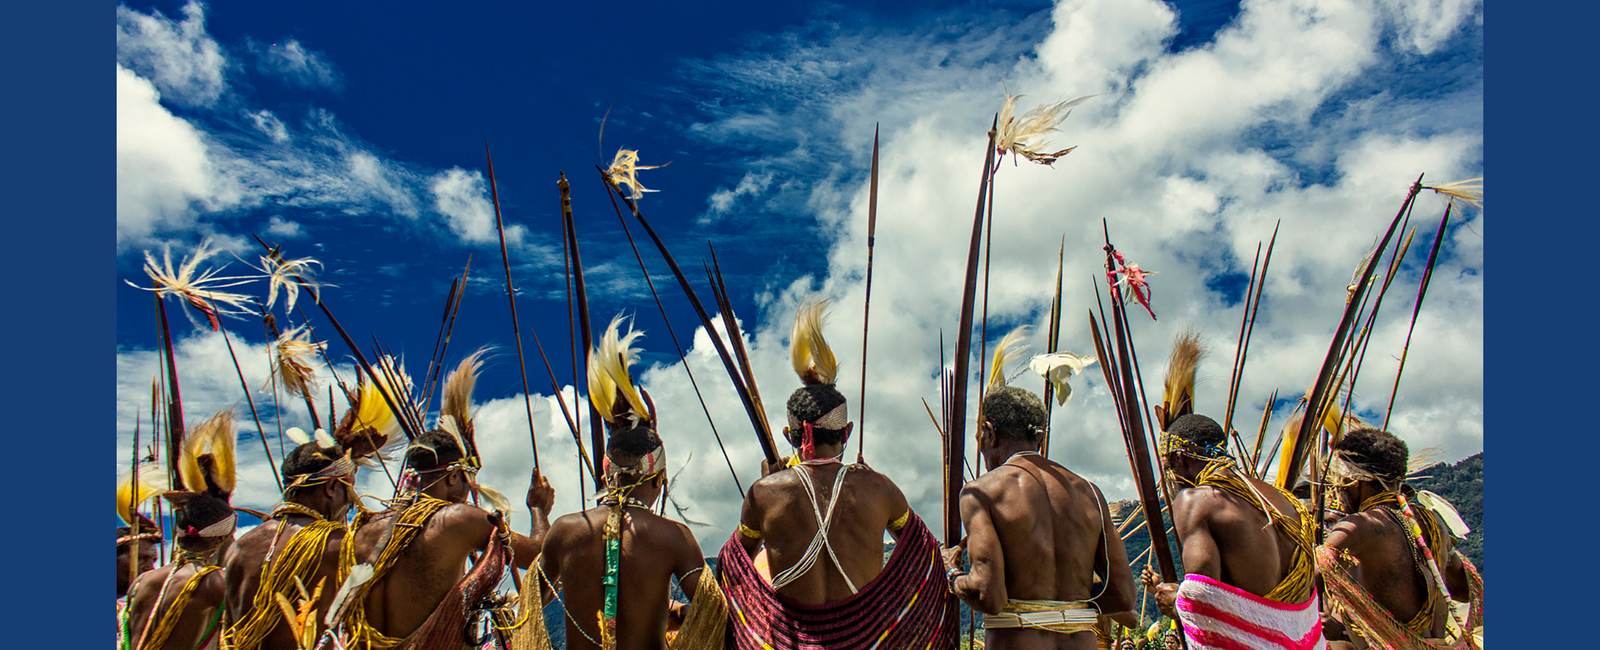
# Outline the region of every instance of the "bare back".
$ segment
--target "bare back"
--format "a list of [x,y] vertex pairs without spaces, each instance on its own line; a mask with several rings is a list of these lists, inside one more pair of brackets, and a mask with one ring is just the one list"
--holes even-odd
[[[292,514],[286,519],[270,519],[236,539],[228,551],[223,562],[229,625],[237,625],[251,615],[256,594],[261,582],[263,567],[269,557],[278,558],[295,533],[313,519]],[[306,588],[313,591],[319,581],[323,581],[323,590],[317,608],[319,612],[326,611],[338,587],[336,583],[340,549],[346,532],[341,529],[330,534],[320,560],[310,580],[306,581]],[[280,623],[274,625],[259,647],[263,650],[293,650],[298,647],[287,625],[281,623],[281,611],[273,600],[268,606],[271,617]]]
[[[887,526],[908,513],[909,507],[902,493],[888,478],[862,465],[847,467],[836,462],[811,465],[802,465],[772,474],[754,483],[746,496],[742,521],[746,526],[763,532],[760,541],[740,537],[753,557],[763,542],[767,549],[769,564],[774,577],[800,562],[820,528],[815,506],[826,516],[830,501],[835,501],[827,539],[845,572],[841,574],[826,550],[822,550],[813,567],[777,592],[805,605],[837,601],[852,595],[851,582],[859,591],[878,575],[884,564],[883,534]],[[847,471],[836,496],[833,489],[840,471]],[[799,472],[805,472],[814,491],[811,495]]]
[[[1382,509],[1372,509],[1350,515],[1336,524],[1327,539],[1327,546],[1347,552],[1358,562],[1347,570],[1402,626],[1418,615],[1437,586],[1426,569],[1418,565],[1411,551],[1413,543],[1407,533]],[[1448,606],[1436,606],[1429,629],[1423,636],[1431,638],[1443,638],[1447,631]]]
[[[1290,572],[1296,548],[1293,540],[1271,523],[1268,515],[1242,498],[1216,487],[1202,486],[1180,490],[1174,497],[1173,517],[1176,531],[1182,540],[1184,570],[1188,573],[1206,576],[1259,596],[1265,596],[1280,584]],[[1271,484],[1245,477],[1272,509],[1293,520],[1300,516],[1289,498]],[[1262,561],[1270,557],[1277,561]]]
[[[1112,527],[1103,497],[1089,481],[1037,454],[1017,456],[968,484],[961,493],[962,516],[969,533],[967,548],[977,574],[1003,574],[1003,584],[984,591],[985,609],[998,610],[1009,600],[1093,601],[1107,613],[1125,610],[1134,586],[1124,546],[1119,538],[1106,534]],[[1095,648],[1095,637],[1091,631],[1066,635],[1040,630],[1010,628],[985,631],[991,648]]]
[[[443,507],[426,520],[422,529],[399,555],[392,568],[373,584],[364,602],[367,623],[386,636],[404,638],[420,627],[468,571],[468,561],[472,552],[484,549],[494,529],[487,512],[467,504],[452,504]],[[388,511],[375,516],[355,532],[355,554],[357,562],[376,563],[383,543],[392,536],[397,512]]]
[[[694,569],[706,570],[696,541],[686,526],[651,513],[648,509],[629,506],[622,521],[617,612],[618,648],[629,650],[664,650],[671,579],[678,579],[684,592],[693,599],[699,575]],[[566,613],[567,647],[572,650],[599,648],[598,613],[602,612],[604,593],[602,582],[605,570],[604,528],[609,511],[606,506],[563,516],[552,524],[546,536],[540,567],[548,579],[561,585]]]
[[[154,635],[158,627],[176,602],[183,588],[202,568],[194,564],[184,564],[180,566],[167,565],[142,574],[135,581],[132,589],[133,595],[128,604],[130,640],[129,647],[136,647],[140,640]],[[186,600],[184,608],[161,648],[173,650],[194,650],[201,647],[202,641],[212,641],[204,647],[215,647],[215,628],[218,624],[218,609],[223,606],[224,596],[223,574],[214,571],[201,578]]]

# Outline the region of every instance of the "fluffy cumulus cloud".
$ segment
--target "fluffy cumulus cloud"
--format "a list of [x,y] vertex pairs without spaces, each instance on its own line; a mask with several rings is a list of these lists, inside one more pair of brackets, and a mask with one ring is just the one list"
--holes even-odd
[[[720,97],[688,129],[706,143],[747,150],[725,187],[728,202],[747,196],[821,224],[832,238],[825,268],[806,276],[774,278],[756,313],[741,314],[750,361],[775,432],[784,426],[781,403],[798,383],[787,363],[788,333],[797,303],[814,294],[836,299],[827,334],[844,367],[839,385],[859,418],[867,197],[865,175],[873,123],[883,127],[865,423],[857,428],[867,463],[891,477],[932,526],[940,525],[940,443],[921,401],[938,402],[939,336],[953,342],[986,131],[1006,88],[1027,95],[1020,106],[1102,92],[1074,111],[1054,140],[1077,149],[1050,168],[1006,159],[996,174],[987,335],[990,346],[1013,327],[1029,324],[1031,348],[1042,352],[1059,250],[1065,242],[1061,348],[1093,353],[1085,318],[1103,282],[1102,218],[1119,250],[1153,275],[1155,322],[1138,309],[1131,314],[1146,388],[1158,392],[1171,339],[1182,330],[1199,331],[1210,350],[1199,369],[1198,410],[1222,419],[1243,303],[1239,300],[1259,244],[1279,230],[1234,422],[1248,442],[1273,391],[1290,402],[1314,380],[1340,315],[1352,271],[1386,226],[1418,174],[1439,184],[1482,174],[1481,65],[1428,67],[1446,50],[1481,62],[1479,6],[1459,3],[1284,0],[1252,1],[1209,42],[1175,52],[1166,47],[1179,29],[1171,7],[1153,0],[1064,0],[1047,15],[1007,26],[955,20],[883,31],[802,30],[735,57],[686,64],[684,91]],[[1469,209],[1450,224],[1408,355],[1390,426],[1416,449],[1435,447],[1451,462],[1483,449],[1483,212]],[[756,479],[760,451],[706,331],[696,328],[685,357],[635,369],[656,402],[675,480],[671,491],[709,553],[724,541],[738,518],[740,495],[686,372],[691,370],[742,486]],[[1110,397],[1095,366],[1074,380],[1073,401],[1054,410],[1049,455],[1100,484],[1112,500],[1135,495]],[[1417,236],[1377,319],[1353,404],[1358,415],[1383,421],[1422,271],[1445,202],[1425,191],[1412,216]],[[520,395],[483,403],[477,418],[488,456],[482,479],[516,500],[528,486],[531,464],[526,408]],[[553,395],[531,400],[542,467],[558,490],[558,510],[572,510],[591,489],[577,466],[576,448]],[[464,240],[484,233],[480,183],[470,171],[430,176],[434,206]],[[149,354],[126,350],[118,359],[124,432],[138,403],[148,403]],[[218,405],[236,398],[210,336],[184,339],[179,360],[208,368]],[[1284,403],[1268,425],[1268,441],[1290,410]],[[1037,392],[1043,382],[1026,372],[1015,382]],[[651,341],[667,338],[659,326],[641,319]],[[782,185],[758,180],[766,173],[800,180]],[[1447,93],[1429,90],[1440,75],[1451,77]],[[562,396],[573,410],[584,412],[570,386]],[[1365,83],[1374,75],[1396,82],[1379,89]]]
[[[298,115],[281,115],[252,103],[253,99],[228,83],[228,76],[247,74],[206,31],[202,4],[185,4],[181,20],[119,6],[117,39],[118,129],[118,250],[123,253],[209,235],[220,236],[229,221],[249,216],[262,207],[292,209],[313,217],[395,221],[412,228],[457,234],[462,245],[485,245],[478,203],[448,171],[436,171],[382,155],[347,129],[332,112],[312,105]],[[336,68],[321,55],[293,39],[268,46],[248,39],[243,53],[255,61],[254,71],[303,86],[338,89],[342,79]],[[434,192],[442,178],[446,183],[446,196]]]

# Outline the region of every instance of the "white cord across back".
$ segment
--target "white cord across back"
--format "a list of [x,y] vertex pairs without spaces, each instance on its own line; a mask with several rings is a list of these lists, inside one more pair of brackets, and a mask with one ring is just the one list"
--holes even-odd
[[814,565],[822,550],[826,550],[833,564],[843,577],[852,594],[857,593],[857,588],[845,572],[828,538],[832,517],[848,467],[841,466],[836,476],[825,515],[817,501],[816,491],[808,472],[799,468],[807,466],[803,464],[797,468],[797,474],[806,490],[806,494],[811,503],[819,528],[799,562],[772,578],[772,585],[774,589],[782,588],[810,570]]

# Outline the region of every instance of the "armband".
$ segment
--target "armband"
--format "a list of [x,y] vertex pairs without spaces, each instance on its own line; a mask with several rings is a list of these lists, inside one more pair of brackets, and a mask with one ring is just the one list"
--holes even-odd
[[751,528],[740,522],[738,528],[738,530],[741,536],[754,540],[760,540],[762,537],[762,532],[758,530]]
[[911,512],[908,507],[908,510],[898,518],[888,524],[887,529],[893,532],[900,532],[908,522]]

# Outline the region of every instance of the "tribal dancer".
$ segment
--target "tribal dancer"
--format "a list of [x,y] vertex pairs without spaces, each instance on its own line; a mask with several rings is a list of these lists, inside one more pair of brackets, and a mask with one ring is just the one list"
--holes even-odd
[[[539,552],[554,494],[547,481],[535,474],[525,501],[532,517],[531,537],[511,532],[505,518],[510,507],[504,496],[474,481],[481,466],[471,415],[470,395],[481,365],[481,351],[466,358],[446,380],[437,428],[417,437],[406,453],[407,470],[401,475],[403,493],[384,511],[357,518],[353,547],[347,547],[343,565],[372,564],[374,576],[356,591],[356,602],[342,622],[355,647],[369,650],[460,648],[470,620],[498,584],[508,563],[528,568]],[[467,502],[475,494],[494,510],[488,511]],[[468,562],[481,553],[468,571]]]
[[674,579],[696,608],[716,610],[706,619],[714,623],[713,629],[680,629],[672,646],[701,650],[722,645],[726,627],[726,607],[713,575],[706,569],[699,545],[687,526],[651,513],[651,505],[660,498],[667,481],[666,451],[657,431],[659,423],[649,394],[636,388],[628,370],[640,351],[629,345],[643,333],[631,330],[619,336],[622,316],[616,317],[591,353],[589,363],[589,399],[608,427],[603,490],[597,507],[563,516],[553,523],[545,539],[539,572],[548,592],[560,588],[567,617],[566,636],[568,649],[664,649],[666,632],[682,621],[681,608],[674,607],[669,618],[669,585]]
[[174,506],[173,521],[177,548],[171,563],[141,575],[131,586],[120,648],[131,650],[193,650],[215,647],[224,609],[225,582],[216,561],[218,552],[232,540],[237,516],[228,503],[236,483],[232,413],[230,408],[213,416],[189,434],[180,452],[179,474],[184,490],[162,494]]
[[[1421,506],[1431,494],[1417,492],[1404,484],[1409,454],[1406,444],[1389,432],[1359,426],[1347,432],[1336,446],[1329,472],[1331,487],[1337,490],[1346,510],[1355,511],[1334,526],[1323,546],[1317,548],[1317,568],[1327,588],[1329,613],[1338,622],[1328,624],[1332,647],[1404,650],[1442,648],[1481,648],[1481,641],[1469,633],[1482,627],[1482,579],[1470,562],[1453,549],[1453,540],[1437,512]],[[1465,627],[1451,615],[1451,601],[1470,602]]]
[[1191,413],[1174,419],[1163,436],[1163,463],[1180,489],[1172,496],[1171,512],[1182,550],[1182,565],[1186,573],[1181,585],[1158,583],[1147,567],[1144,576],[1145,587],[1153,592],[1162,613],[1181,621],[1191,650],[1267,646],[1309,650],[1325,648],[1313,578],[1314,521],[1297,499],[1272,485],[1246,476],[1228,455],[1224,430],[1209,417]]
[[122,522],[128,525],[117,528],[117,592],[119,611],[124,604],[124,598],[134,578],[154,568],[158,555],[158,547],[165,539],[156,523],[137,509],[142,502],[166,492],[164,471],[151,468],[140,474],[137,488],[135,487],[133,473],[119,479],[117,494],[117,513]]
[[[846,400],[833,384],[839,366],[820,331],[826,301],[800,307],[793,330],[790,359],[805,385],[789,398],[787,438],[799,451],[793,467],[771,473],[752,485],[745,499],[739,528],[719,554],[719,569],[727,589],[735,647],[741,650],[945,648],[953,647],[958,632],[955,600],[947,595],[948,584],[934,537],[890,479],[861,464],[844,465],[841,460],[853,425],[848,421]],[[773,574],[770,584],[761,577],[752,561],[764,543]],[[883,533],[887,529],[898,541],[886,565],[883,559]]]
[[[1136,590],[1123,541],[1110,542],[1115,530],[1105,500],[1095,485],[1041,454],[1046,417],[1041,399],[1027,390],[1006,385],[1004,368],[1026,330],[1018,328],[1004,338],[994,354],[994,369],[982,402],[977,444],[989,472],[963,486],[960,496],[961,517],[968,536],[962,545],[944,551],[953,593],[982,613],[987,647],[999,650],[1018,648],[1094,648],[1100,646],[1098,627],[1101,613],[1132,612]],[[963,550],[970,556],[970,573],[960,560]]]
[[269,518],[237,540],[225,559],[230,627],[227,636],[236,650],[292,650],[299,647],[292,632],[284,624],[278,596],[297,603],[300,585],[310,592],[323,584],[317,611],[326,611],[340,579],[340,550],[346,537],[345,517],[357,498],[354,487],[356,469],[351,453],[320,428],[311,441],[299,429],[290,429],[289,436],[300,444],[285,457],[280,468],[284,483],[283,502],[273,509]]

